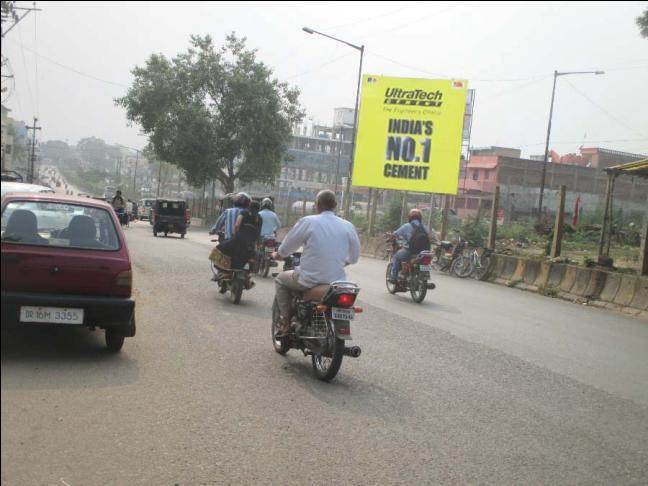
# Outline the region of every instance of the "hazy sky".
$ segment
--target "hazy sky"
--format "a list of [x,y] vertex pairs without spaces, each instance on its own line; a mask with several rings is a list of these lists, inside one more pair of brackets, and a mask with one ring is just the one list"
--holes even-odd
[[[606,74],[559,77],[551,145],[559,152],[576,151],[582,144],[648,154],[648,40],[641,38],[634,21],[648,2],[449,2],[225,2],[130,2],[126,3],[38,2],[43,11],[29,16],[2,40],[2,53],[9,58],[15,77],[15,90],[6,103],[15,118],[29,120],[35,115],[41,120],[43,140],[62,139],[73,143],[88,135],[134,147],[143,147],[147,140],[138,134],[138,127],[128,127],[123,110],[114,106],[113,99],[124,94],[132,78],[129,71],[155,51],[171,56],[187,48],[190,34],[209,34],[220,44],[231,30],[248,37],[249,46],[258,48],[259,58],[274,68],[277,77],[301,88],[301,102],[314,121],[330,123],[334,106],[353,106],[358,63],[357,50],[301,30],[306,25],[366,46],[364,73],[412,77],[448,77],[469,79],[469,86],[476,89],[475,117],[471,142],[473,146],[499,145],[523,148],[524,155],[543,153],[553,71],[605,69]],[[32,2],[17,2],[28,7]]]

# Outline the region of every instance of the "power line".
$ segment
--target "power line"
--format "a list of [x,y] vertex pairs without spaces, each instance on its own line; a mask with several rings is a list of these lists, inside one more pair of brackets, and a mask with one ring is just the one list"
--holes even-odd
[[642,136],[645,136],[645,134],[626,124],[625,122],[614,115],[583,92],[579,89],[565,77],[564,80],[569,86],[579,94],[602,112],[622,126],[623,126],[627,129],[632,131]]
[[462,1],[454,5],[448,6],[438,11],[433,12],[430,14],[410,20],[409,22],[401,24],[393,28],[385,30],[377,31],[372,34],[365,35],[364,38],[372,37],[378,35],[382,35],[393,32],[400,29],[404,27],[408,27],[415,23],[417,23],[432,17],[440,15],[455,8],[460,6],[466,2]]
[[36,111],[35,110],[35,106],[34,99],[31,88],[31,84],[29,78],[26,60],[22,39],[21,28],[19,24],[17,29],[19,38],[20,39],[21,53],[25,75],[25,79],[28,91],[31,104],[32,112]]
[[357,25],[357,24],[371,21],[390,15],[392,15],[411,8],[418,7],[418,5],[410,5],[391,11],[371,17],[362,19],[333,26],[329,26],[322,28],[325,30],[332,30],[353,25]]
[[[578,143],[582,144],[599,143],[630,143],[643,142],[648,141],[648,138],[641,138],[637,139],[622,139],[600,140],[586,140],[562,141],[551,142],[552,145],[569,144],[573,144]],[[543,142],[532,143],[519,146],[522,148],[533,146],[543,145],[547,142],[543,141]]]
[[354,54],[354,52],[349,52],[329,60],[320,65],[319,65],[312,69],[284,78],[285,80],[291,79],[309,74],[317,71],[324,67],[350,55]]
[[129,88],[130,87],[124,84],[103,79],[93,75],[80,71],[79,70],[61,63],[43,55],[35,52],[34,50],[28,47],[23,45],[21,41],[20,45],[21,49],[24,49],[32,53],[36,56],[58,66],[62,68],[70,71],[93,80],[125,88]]

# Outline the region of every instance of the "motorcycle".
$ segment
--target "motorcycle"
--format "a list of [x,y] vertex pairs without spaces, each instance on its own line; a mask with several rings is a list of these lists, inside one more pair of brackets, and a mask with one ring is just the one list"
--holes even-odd
[[292,304],[294,312],[291,320],[289,333],[284,334],[279,331],[279,309],[276,297],[273,303],[271,334],[274,350],[283,356],[291,349],[300,349],[305,356],[311,356],[312,366],[315,376],[322,381],[330,381],[336,376],[341,366],[344,356],[358,358],[361,354],[361,348],[357,346],[346,347],[346,341],[351,340],[350,323],[358,313],[362,312],[362,308],[354,306],[360,288],[353,282],[338,281],[327,285],[322,285],[294,295]]
[[[392,261],[387,265],[386,276],[386,284],[388,292],[392,294],[409,291],[412,299],[415,303],[420,303],[425,299],[428,290],[432,290],[436,288],[435,284],[429,281],[432,268],[431,266],[433,255],[431,251],[423,251],[412,257],[408,262],[402,262],[396,283],[389,282],[393,265]],[[397,250],[399,245],[393,235],[387,235],[391,240],[392,246],[391,255]]]
[[279,244],[274,237],[268,237],[263,238],[257,253],[256,268],[257,273],[264,278],[268,276],[271,268],[277,266],[277,262],[272,259],[272,254],[279,248]]
[[129,226],[129,216],[125,209],[123,208],[117,208],[116,211],[121,227]]
[[462,260],[461,258],[468,242],[459,236],[456,244],[454,244],[450,241],[440,241],[435,244],[432,261],[432,267],[436,270],[456,274],[456,271],[462,270],[458,266],[457,262]]
[[[243,269],[231,269],[227,271],[221,270],[216,266],[214,262],[210,260],[210,267],[216,279],[214,279],[218,284],[220,294],[224,294],[229,293],[229,297],[231,302],[236,305],[240,304],[242,296],[243,290],[249,290],[254,287],[254,283],[251,278],[251,266],[255,264],[255,259],[253,258],[244,264]],[[211,242],[218,242],[220,239],[215,239]],[[220,233],[219,238],[223,237]]]

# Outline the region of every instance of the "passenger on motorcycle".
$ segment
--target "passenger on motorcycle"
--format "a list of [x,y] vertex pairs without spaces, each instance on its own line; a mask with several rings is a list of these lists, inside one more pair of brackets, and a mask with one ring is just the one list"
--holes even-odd
[[354,226],[349,222],[335,215],[334,211],[337,205],[335,194],[329,190],[323,190],[317,194],[315,206],[317,214],[301,218],[285,237],[277,252],[272,255],[277,260],[283,259],[303,247],[300,264],[295,270],[290,270],[280,273],[275,280],[276,294],[280,315],[280,330],[288,333],[292,311],[292,293],[305,291],[316,286],[346,279],[345,267],[358,261],[360,253],[360,242]]
[[263,221],[261,232],[261,238],[275,236],[276,230],[281,227],[281,223],[277,215],[273,210],[273,204],[271,198],[264,198],[261,203],[261,210],[259,213]]
[[[259,236],[261,225],[261,219],[259,215],[259,202],[252,202],[245,194],[245,198],[241,198],[241,202],[245,205],[238,214],[234,227],[233,234],[231,238],[220,243],[217,247],[219,252],[228,257],[231,269],[241,269],[254,255],[256,242]],[[225,274],[218,274],[221,278]]]
[[251,199],[245,192],[239,192],[233,200],[234,207],[225,210],[219,217],[209,233],[211,236],[220,232],[224,232],[225,241],[230,240],[233,236],[237,218],[242,211],[249,206]]
[[409,211],[408,222],[404,224],[393,233],[394,237],[401,242],[401,248],[393,255],[390,279],[390,283],[397,283],[398,275],[402,263],[407,261],[413,256],[424,250],[430,250],[430,238],[422,223],[422,214],[419,209],[415,208]]

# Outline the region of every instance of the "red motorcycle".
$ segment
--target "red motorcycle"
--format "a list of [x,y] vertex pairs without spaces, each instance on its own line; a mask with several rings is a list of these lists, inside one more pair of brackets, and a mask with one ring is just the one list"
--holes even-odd
[[257,274],[264,278],[268,276],[270,272],[270,268],[277,267],[278,264],[276,260],[273,260],[272,255],[279,247],[279,243],[275,237],[267,236],[262,239],[257,251],[256,266]]
[[390,262],[387,267],[386,276],[386,283],[387,289],[390,294],[395,294],[401,292],[409,292],[414,302],[421,303],[425,298],[428,290],[432,290],[436,287],[435,284],[429,281],[432,268],[433,253],[429,251],[423,251],[415,255],[406,262],[402,262],[396,283],[390,282],[390,277],[393,264],[390,257],[402,246],[392,234],[387,234],[386,237],[391,243],[391,251],[389,251],[389,256]]

